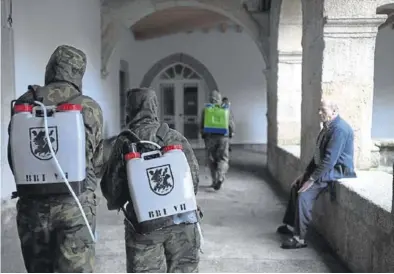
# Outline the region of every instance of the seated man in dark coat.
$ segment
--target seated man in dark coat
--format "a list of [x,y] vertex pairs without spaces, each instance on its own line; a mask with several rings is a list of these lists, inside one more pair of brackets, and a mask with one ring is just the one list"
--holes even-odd
[[305,237],[308,226],[312,219],[312,210],[315,202],[320,193],[333,184],[340,178],[352,178],[356,177],[353,161],[354,153],[354,136],[353,131],[349,124],[338,115],[338,108],[335,103],[328,101],[322,101],[319,110],[319,114],[323,127],[318,136],[316,144],[315,154],[303,175],[297,178],[292,184],[290,197],[288,205],[283,221],[284,225],[280,226],[277,231],[277,233],[291,235],[291,237],[282,243],[282,248],[290,249],[306,247]]

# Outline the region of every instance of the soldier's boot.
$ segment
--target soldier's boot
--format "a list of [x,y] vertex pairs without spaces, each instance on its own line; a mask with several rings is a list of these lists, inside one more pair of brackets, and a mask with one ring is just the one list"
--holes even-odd
[[210,187],[215,189],[216,186],[218,181],[216,171],[214,173],[213,171],[211,175],[212,177],[212,183]]
[[214,189],[218,191],[218,189],[219,191],[222,185],[224,180],[222,179],[220,179],[220,181],[219,179],[213,187]]

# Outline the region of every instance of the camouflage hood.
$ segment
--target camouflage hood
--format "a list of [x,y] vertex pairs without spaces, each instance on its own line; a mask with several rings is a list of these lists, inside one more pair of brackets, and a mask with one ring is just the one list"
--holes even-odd
[[46,67],[45,80],[45,85],[47,85],[54,82],[63,81],[67,82],[77,87],[82,92],[82,79],[86,70],[87,60],[85,53],[71,46],[63,45],[56,48],[56,49],[51,56]]
[[209,98],[209,102],[213,104],[221,104],[222,102],[221,94],[216,90],[212,90],[214,91],[210,92]]
[[160,125],[158,117],[158,102],[156,94],[154,90],[146,88],[135,88],[128,91],[126,102],[126,120],[127,128],[133,130],[145,128],[143,130],[147,131],[149,127],[159,127]]

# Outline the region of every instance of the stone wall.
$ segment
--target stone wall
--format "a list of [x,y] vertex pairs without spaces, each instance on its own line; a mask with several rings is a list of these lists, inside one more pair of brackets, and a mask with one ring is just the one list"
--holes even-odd
[[391,176],[386,173],[377,171],[375,172],[359,172],[359,178],[346,181],[337,186],[337,196],[336,201],[330,201],[329,195],[322,196],[318,201],[314,212],[315,220],[314,225],[325,238],[336,252],[353,272],[394,272],[394,214],[392,214],[392,183]]
[[[314,220],[313,225],[317,230],[328,242],[333,249],[353,272],[394,272],[394,229],[393,190],[392,177],[388,173],[377,171],[358,171],[358,178],[345,180],[336,186],[337,196],[335,201],[331,201],[329,193],[319,196],[313,215]],[[271,174],[285,191],[289,192],[291,183],[301,170],[301,161],[292,147],[273,148],[269,147],[269,153],[274,153],[270,158],[268,165]]]
[[269,172],[286,192],[289,192],[291,183],[296,177],[300,175],[302,171],[301,167],[301,163],[299,159],[299,146],[284,146],[280,147],[268,146],[268,159],[269,159],[267,163]]

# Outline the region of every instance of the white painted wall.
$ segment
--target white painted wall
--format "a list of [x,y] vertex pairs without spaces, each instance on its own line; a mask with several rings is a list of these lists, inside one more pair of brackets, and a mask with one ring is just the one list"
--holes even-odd
[[[15,54],[15,65],[16,95],[18,96],[25,92],[28,85],[33,84],[44,85],[44,80],[45,68],[50,56],[57,46],[63,44],[69,44],[81,49],[87,54],[88,65],[83,83],[83,92],[97,100],[100,104],[105,98],[101,84],[100,70],[101,56],[100,0],[36,0],[32,1],[22,0],[13,0],[13,7],[14,32]],[[5,197],[11,193],[15,188],[14,181],[12,176],[8,171],[9,177],[2,180],[2,189],[1,196]],[[9,170],[8,163],[3,162],[1,167]],[[7,126],[9,121],[6,121],[6,125],[3,124],[3,131]]]
[[[222,94],[231,100],[237,128],[233,143],[266,143],[267,137],[267,130],[266,113],[267,109],[266,98],[266,82],[262,71],[265,67],[263,59],[256,45],[245,32],[239,33],[230,30],[225,33],[214,31],[207,33],[197,32],[190,34],[180,34],[144,41],[133,41],[129,48],[123,43],[123,48],[118,52],[130,51],[126,59],[130,60],[131,86],[139,86],[145,74],[155,63],[171,54],[182,52],[194,57],[206,66],[215,79]],[[109,126],[111,133],[118,131],[118,124]],[[115,67],[119,62],[119,56],[110,61]],[[118,106],[118,102],[112,102],[113,106]]]
[[[121,38],[116,47],[108,63],[107,71],[110,73],[102,80],[103,100],[101,104],[104,114],[104,131],[106,138],[118,134],[120,129],[119,90],[119,73],[121,60],[128,62],[129,69],[137,67],[137,65],[132,63],[132,59],[131,56],[136,53],[132,49],[131,51],[134,40],[129,30],[124,27],[121,32]],[[135,85],[130,72],[129,75],[129,81],[130,85]]]
[[87,68],[83,83],[83,92],[87,95],[94,97],[94,99],[101,99],[100,65],[101,59],[100,0],[69,0],[65,1],[61,0],[36,0],[32,1],[20,0],[14,0],[15,55],[16,69],[16,89],[17,95],[24,93],[28,84],[44,84],[44,78],[45,68],[50,56],[57,46],[63,44],[69,44],[81,49],[86,53],[88,62]]
[[379,30],[376,42],[375,65],[375,79],[374,98],[373,115],[372,138],[387,138],[394,139],[394,125],[393,121],[394,113],[394,31],[390,25]]
[[8,165],[8,156],[7,152],[8,138],[8,125],[10,118],[10,103],[13,98],[14,100],[15,92],[15,83],[14,79],[15,77],[13,68],[14,66],[13,43],[12,45],[13,30],[5,20],[8,16],[10,8],[10,0],[6,1],[2,1],[2,20],[1,47],[2,54],[1,63],[2,76],[1,79],[1,116],[2,126],[1,135],[2,135],[1,142],[1,174],[2,196],[12,193],[4,190],[13,185],[13,178],[12,173]]

